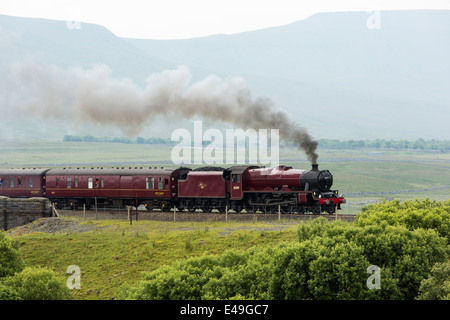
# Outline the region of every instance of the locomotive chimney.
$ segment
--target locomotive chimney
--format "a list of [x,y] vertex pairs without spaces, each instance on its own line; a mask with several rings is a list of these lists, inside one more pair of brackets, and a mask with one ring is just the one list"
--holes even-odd
[[312,171],[318,171],[318,164],[312,164]]

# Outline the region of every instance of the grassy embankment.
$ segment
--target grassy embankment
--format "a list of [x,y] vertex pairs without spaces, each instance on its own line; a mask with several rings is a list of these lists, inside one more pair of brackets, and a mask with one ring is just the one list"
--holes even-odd
[[113,299],[121,285],[125,283],[133,284],[140,280],[142,271],[151,271],[163,265],[172,263],[177,260],[209,254],[220,254],[229,249],[244,250],[256,245],[271,246],[283,241],[296,240],[296,224],[282,223],[276,226],[266,223],[247,222],[243,223],[233,222],[180,222],[134,221],[132,226],[127,221],[106,220],[102,221],[86,221],[81,223],[100,227],[89,232],[74,233],[67,230],[61,233],[45,233],[37,232],[12,235],[18,242],[21,254],[28,266],[41,266],[51,268],[63,277],[68,278],[65,272],[70,265],[77,265],[81,271],[81,290],[72,290],[74,299]]

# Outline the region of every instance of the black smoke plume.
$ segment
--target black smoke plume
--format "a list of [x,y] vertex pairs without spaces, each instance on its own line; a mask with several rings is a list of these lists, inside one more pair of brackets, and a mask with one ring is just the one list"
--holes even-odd
[[89,122],[95,124],[111,125],[120,128],[127,137],[137,136],[151,121],[156,115],[188,119],[196,116],[213,121],[222,121],[241,128],[266,129],[279,129],[280,136],[283,140],[293,142],[304,151],[311,162],[316,164],[318,156],[316,152],[317,142],[308,134],[306,130],[290,119],[286,113],[275,108],[275,104],[271,99],[262,97],[252,98],[251,92],[241,77],[222,79],[213,75],[207,77],[200,81],[191,83],[192,77],[188,67],[182,66],[149,76],[143,89],[129,79],[118,79],[113,77],[108,67],[100,65],[87,70],[76,68],[66,70],[53,66],[47,66],[31,62],[26,62],[15,65],[12,74],[14,86],[9,98],[10,105],[35,113],[60,119],[68,119],[77,123]]

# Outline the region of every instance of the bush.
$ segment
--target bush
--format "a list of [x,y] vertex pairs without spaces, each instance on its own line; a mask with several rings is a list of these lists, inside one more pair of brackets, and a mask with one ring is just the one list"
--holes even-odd
[[14,275],[14,273],[22,271],[25,265],[23,259],[21,258],[17,249],[14,245],[13,241],[7,238],[4,234],[0,232],[0,278]]
[[62,300],[70,298],[70,294],[64,279],[60,278],[52,271],[48,269],[36,267],[35,268],[27,267],[21,272],[12,277],[8,277],[2,281],[5,287],[0,293],[0,297],[2,295],[11,298],[11,296],[23,300]]
[[[270,297],[268,290],[271,277],[273,270],[273,265],[272,260],[276,249],[266,248],[264,249],[255,247],[246,252],[242,252],[240,255],[239,263],[223,265],[220,273],[214,274],[219,276],[210,278],[203,288],[202,299],[231,299],[239,297],[242,299],[269,299]],[[229,251],[225,256],[233,253],[233,251]]]
[[[212,255],[180,261],[171,266],[164,266],[150,273],[143,273],[143,280],[135,287],[124,286],[117,296],[121,299],[154,300],[162,299],[167,300],[206,299],[223,299],[239,295],[250,298],[261,293],[258,289],[261,281],[255,281],[254,276],[265,274],[256,272],[258,266],[264,268],[264,264],[256,262],[258,258],[268,261],[262,257],[266,254],[255,248],[248,251],[228,251],[221,255]],[[258,257],[251,260],[251,256]]]
[[383,290],[379,290],[380,298],[387,299],[413,299],[417,294],[421,281],[429,275],[431,267],[437,262],[444,261],[449,255],[449,249],[445,238],[439,237],[438,233],[433,230],[429,230],[419,229],[411,231],[402,226],[370,226],[362,228],[361,232],[355,235],[354,241],[364,248],[364,254],[371,263],[380,267],[383,273],[382,280]]
[[[432,266],[437,262],[445,261],[450,254],[447,239],[442,237],[434,229],[422,229],[410,230],[399,224],[387,225],[382,223],[378,224],[361,226],[340,222],[329,222],[324,219],[317,219],[308,224],[302,223],[298,229],[299,241],[305,241],[315,239],[322,239],[322,242],[327,242],[339,244],[351,243],[362,249],[361,255],[367,260],[366,268],[370,265],[375,265],[381,268],[381,282],[382,290],[365,290],[364,298],[375,299],[414,299],[418,292],[421,281],[429,276]],[[329,250],[333,250],[336,245],[332,245]],[[350,254],[350,246],[345,254]],[[326,256],[327,252],[318,254]],[[340,281],[337,277],[334,281]],[[365,274],[366,280],[369,275]],[[313,265],[317,262],[311,261]],[[340,266],[335,262],[336,267]]]
[[359,293],[364,286],[367,277],[366,270],[368,263],[363,256],[361,248],[350,242],[339,243],[334,247],[331,242],[325,243],[320,239],[300,243],[282,244],[272,248],[252,248],[247,251],[227,251],[223,255],[207,256],[176,263],[172,266],[165,266],[155,271],[144,275],[144,279],[135,287],[123,287],[119,297],[121,299],[243,299],[336,299],[359,298]]
[[419,300],[450,300],[450,260],[442,263],[438,263],[434,265],[431,271],[431,276],[427,279],[423,281],[420,286],[420,293],[418,297]]
[[441,236],[446,237],[450,242],[450,201],[431,201],[429,198],[421,200],[410,200],[402,202],[398,200],[390,201],[384,201],[378,204],[372,204],[364,208],[362,212],[357,215],[355,222],[357,226],[378,225],[401,225],[410,230],[421,228],[426,229],[434,229]]
[[21,298],[18,292],[12,288],[11,287],[0,284],[0,300],[21,300]]
[[[368,207],[353,224],[338,221],[330,222],[324,218],[319,218],[307,223],[301,223],[298,228],[298,242],[284,243],[271,248],[254,247],[246,251],[227,251],[222,255],[206,256],[178,262],[171,266],[166,266],[144,275],[144,279],[135,287],[123,287],[120,297],[126,299],[333,299],[413,299],[418,296],[419,288],[425,292],[435,285],[431,280],[423,281],[430,276],[432,265],[446,261],[450,255],[450,249],[448,245],[450,220],[449,202],[438,203],[427,199],[422,201],[411,201],[403,203],[395,201]],[[367,288],[368,268],[374,265],[380,268],[381,289],[371,289]],[[439,297],[447,297],[448,282],[446,282]],[[435,270],[435,277],[440,278],[439,273]]]
[[334,240],[330,238],[315,237],[299,243],[294,243],[280,247],[273,261],[274,273],[270,282],[270,298],[279,300],[318,299],[356,299],[363,298],[362,292],[365,286],[367,277],[366,270],[369,264],[363,255],[363,249],[353,242],[342,239]]

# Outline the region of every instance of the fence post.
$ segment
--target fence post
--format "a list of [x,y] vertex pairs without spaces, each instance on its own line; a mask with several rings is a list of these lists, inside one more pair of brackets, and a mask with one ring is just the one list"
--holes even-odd
[[97,197],[95,197],[95,208],[96,216],[96,220],[98,220],[98,216],[97,201]]
[[5,202],[3,202],[4,204],[4,206],[1,211],[3,215],[3,223],[4,221],[3,230],[5,230],[6,232],[7,228],[7,210],[5,204]]
[[54,204],[52,204],[52,217],[59,217],[59,215]]
[[278,221],[280,221],[281,217],[281,205],[278,205]]

